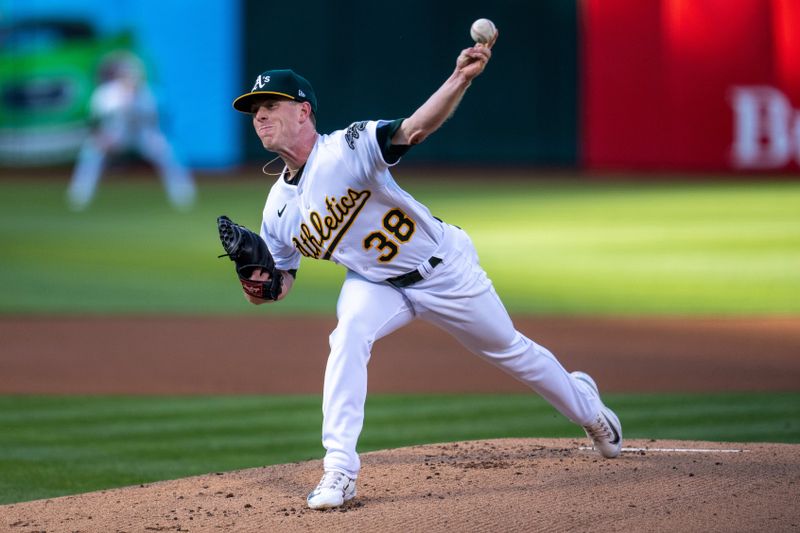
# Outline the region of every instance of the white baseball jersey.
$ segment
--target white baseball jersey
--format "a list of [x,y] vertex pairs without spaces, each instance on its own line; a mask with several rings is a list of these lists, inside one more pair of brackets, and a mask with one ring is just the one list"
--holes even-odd
[[147,142],[140,139],[142,132],[150,128],[157,129],[157,107],[155,98],[149,88],[145,84],[134,83],[121,79],[115,79],[98,86],[92,95],[90,103],[91,116],[96,120],[103,133],[120,145],[133,145],[137,142]]
[[[323,394],[323,421],[322,442],[326,450],[324,470],[341,472],[355,480],[361,467],[356,447],[364,420],[364,408],[367,392],[367,369],[372,343],[418,318],[425,320],[450,333],[468,349],[527,384],[571,420],[582,425],[596,418],[600,405],[598,397],[563,368],[552,353],[517,331],[485,272],[481,269],[473,243],[463,230],[435,219],[428,209],[398,187],[390,173],[380,145],[385,139],[387,121],[354,123],[345,130],[319,136],[296,185],[285,182],[283,174],[272,187],[264,208],[261,232],[280,270],[297,269],[302,256],[331,260],[349,268],[337,304],[337,326],[329,338],[331,349],[326,367]],[[402,287],[382,281],[416,271],[421,277]],[[390,148],[385,148],[393,159],[397,154]]]
[[443,223],[432,215],[428,209],[399,187],[389,172],[390,164],[384,160],[376,135],[377,128],[389,122],[385,121],[364,121],[327,135],[319,135],[296,186],[284,180],[285,171],[272,187],[264,207],[261,234],[274,257],[277,268],[284,270],[298,269],[301,256],[334,261],[372,281],[381,281],[416,270],[436,253],[444,232]]

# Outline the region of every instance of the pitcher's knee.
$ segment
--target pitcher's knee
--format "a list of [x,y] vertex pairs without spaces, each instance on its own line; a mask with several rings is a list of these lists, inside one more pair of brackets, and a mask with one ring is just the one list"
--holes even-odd
[[536,351],[531,349],[539,346],[523,335],[517,333],[513,338],[501,345],[493,346],[488,346],[477,352],[482,356],[491,359],[500,360],[518,357],[529,352],[536,355]]
[[356,321],[340,321],[329,337],[329,344],[332,352],[339,350],[345,350],[349,351],[356,350],[360,351],[363,350],[369,351],[372,346],[374,333],[369,331],[363,325]]

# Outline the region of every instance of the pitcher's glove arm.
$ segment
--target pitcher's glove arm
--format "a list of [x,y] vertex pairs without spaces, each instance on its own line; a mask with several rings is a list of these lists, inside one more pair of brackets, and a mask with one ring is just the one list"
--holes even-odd
[[[281,293],[282,285],[282,273],[275,268],[274,261],[264,240],[257,234],[248,229],[233,222],[226,216],[220,216],[217,220],[220,239],[226,253],[218,257],[228,256],[235,264],[235,269],[244,290],[247,294],[256,298],[267,300],[276,300]],[[269,281],[254,280],[250,279],[255,269],[259,269],[269,274]]]

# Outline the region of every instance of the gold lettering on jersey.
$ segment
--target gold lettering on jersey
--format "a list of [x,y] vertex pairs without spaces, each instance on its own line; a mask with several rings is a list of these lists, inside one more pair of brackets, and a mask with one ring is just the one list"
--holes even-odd
[[301,223],[299,236],[293,237],[292,241],[297,250],[304,256],[319,259],[329,259],[341,239],[350,227],[367,201],[371,194],[369,190],[357,191],[348,188],[347,194],[338,199],[325,196],[326,213],[321,214],[315,211],[311,211],[308,217],[309,224]]

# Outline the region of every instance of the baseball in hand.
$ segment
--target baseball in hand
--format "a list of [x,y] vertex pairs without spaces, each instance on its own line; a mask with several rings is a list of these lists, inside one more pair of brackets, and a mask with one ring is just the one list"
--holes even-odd
[[481,18],[472,23],[470,34],[473,40],[477,43],[481,43],[485,44],[491,42],[497,32],[497,30],[494,24],[491,20],[485,18]]

